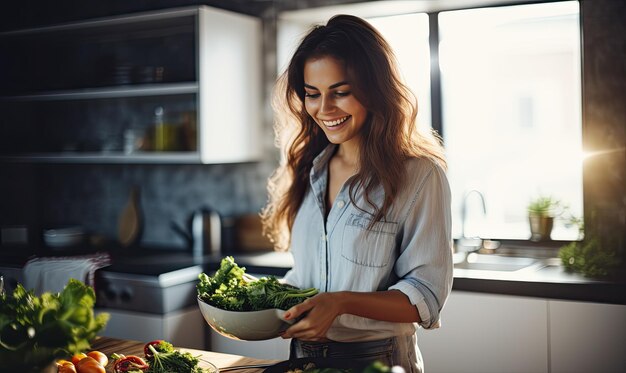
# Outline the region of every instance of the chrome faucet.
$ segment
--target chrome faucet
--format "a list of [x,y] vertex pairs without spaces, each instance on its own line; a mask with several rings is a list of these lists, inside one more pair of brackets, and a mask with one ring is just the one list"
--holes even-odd
[[471,251],[479,250],[482,245],[482,240],[477,237],[467,237],[466,235],[465,228],[467,216],[467,202],[470,196],[475,193],[480,199],[482,207],[483,213],[486,216],[486,207],[484,195],[479,191],[475,189],[471,189],[465,193],[464,197],[462,201],[461,210],[461,230],[462,235],[459,241],[461,247],[467,248],[471,248]]

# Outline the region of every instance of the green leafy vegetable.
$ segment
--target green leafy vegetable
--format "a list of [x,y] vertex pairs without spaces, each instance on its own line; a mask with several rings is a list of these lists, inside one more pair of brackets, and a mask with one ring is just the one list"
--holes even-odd
[[252,280],[246,279],[245,268],[237,266],[232,256],[222,259],[220,267],[212,277],[202,272],[199,276],[200,281],[197,286],[198,294],[202,300],[218,308],[235,311],[253,311],[274,308],[286,310],[312,296],[317,294],[318,290],[314,288],[304,289],[299,289],[290,285],[281,283],[273,276]]
[[363,371],[363,373],[386,373],[391,372],[391,368],[380,361],[376,361],[367,366]]
[[95,294],[92,288],[72,278],[61,293],[45,293],[38,297],[32,290],[28,291],[19,283],[12,295],[0,294],[0,360],[7,371],[24,372],[28,369],[39,369],[59,357],[66,356],[89,349],[90,342],[105,325],[109,318],[109,314],[94,315]]
[[199,367],[199,359],[188,352],[181,352],[172,348],[164,349],[165,352],[158,351],[153,345],[149,345],[148,347],[152,354],[148,359],[149,367],[146,373],[199,373],[210,372],[210,370]]
[[569,271],[582,273],[584,276],[594,278],[608,278],[615,274],[621,263],[620,258],[615,249],[610,246],[604,247],[597,237],[590,237],[581,242],[574,241],[564,246],[560,249],[558,254],[564,267]]

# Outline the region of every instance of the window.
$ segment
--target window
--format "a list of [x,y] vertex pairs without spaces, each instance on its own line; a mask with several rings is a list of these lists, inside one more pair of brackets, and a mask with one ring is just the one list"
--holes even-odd
[[367,18],[369,22],[380,31],[391,46],[397,58],[400,70],[407,85],[417,97],[418,103],[418,123],[420,128],[427,129],[432,127],[430,91],[430,61],[428,16],[423,13],[417,13],[403,15]]
[[[439,48],[442,101],[442,129],[449,165],[449,176],[453,197],[454,237],[461,237],[461,208],[465,194],[474,188],[484,195],[486,203],[486,217],[476,198],[468,197],[467,204],[468,217],[465,227],[465,235],[502,239],[528,239],[530,235],[526,207],[531,198],[541,195],[552,196],[570,207],[571,214],[582,218],[582,159],[580,33],[578,2],[564,2],[442,12],[439,16],[440,43]],[[578,228],[556,219],[552,239],[573,240],[578,239]]]
[[[278,51],[279,69],[283,68],[298,40],[312,24],[323,23],[335,13],[353,14],[366,18],[385,36],[396,53],[404,78],[418,98],[419,108],[418,119],[420,127],[434,126],[442,132],[449,165],[448,175],[452,191],[453,237],[478,236],[483,238],[525,240],[531,238],[526,208],[531,199],[540,195],[553,197],[569,207],[569,214],[579,218],[583,217],[582,172],[581,59],[580,44],[579,5],[577,0],[536,4],[444,11],[419,8],[426,6],[413,2],[377,2],[286,12],[280,16],[278,27]],[[578,240],[578,227],[557,219],[551,237],[555,240]],[[470,190],[479,190],[485,197],[486,215],[476,195],[471,193],[466,202],[467,220],[462,225],[461,210],[465,195]],[[438,35],[429,35],[429,14],[438,24]],[[431,100],[431,86],[441,93],[441,107],[438,100]],[[429,42],[438,47],[438,58],[431,59]],[[440,79],[430,80],[431,68],[440,71]],[[441,114],[441,123],[433,123],[439,116],[432,113]]]

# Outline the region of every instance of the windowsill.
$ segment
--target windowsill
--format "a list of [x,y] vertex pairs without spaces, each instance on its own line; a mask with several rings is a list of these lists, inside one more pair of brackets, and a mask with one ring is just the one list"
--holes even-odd
[[[488,250],[487,252],[492,254],[510,256],[525,257],[541,259],[546,258],[552,258],[557,257],[559,249],[572,241],[559,241],[555,240],[536,242],[528,240],[492,240],[484,239],[484,241],[499,242],[499,248],[492,250]],[[455,248],[458,242],[458,239],[454,239]]]

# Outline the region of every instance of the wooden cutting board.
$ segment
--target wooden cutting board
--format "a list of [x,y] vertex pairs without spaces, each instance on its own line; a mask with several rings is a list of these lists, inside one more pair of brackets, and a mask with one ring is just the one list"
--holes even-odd
[[[200,355],[201,359],[211,362],[219,368],[244,365],[271,364],[279,362],[281,360],[266,360],[247,357],[236,355],[219,353],[193,349],[180,348],[181,351],[187,351],[196,356]],[[107,337],[97,337],[92,343],[92,350],[97,350],[102,352],[109,356],[114,353],[129,355],[136,355],[143,358],[144,354],[143,350],[144,342],[111,338]],[[263,372],[264,368],[252,368],[250,369],[240,369],[231,371],[237,373],[259,373]],[[107,370],[108,373],[113,373],[113,364],[109,363]]]
[[128,247],[136,245],[139,240],[140,240],[142,231],[142,218],[139,197],[139,188],[135,186],[131,190],[129,198],[121,213],[120,213],[118,225],[118,233],[120,244],[124,247]]

